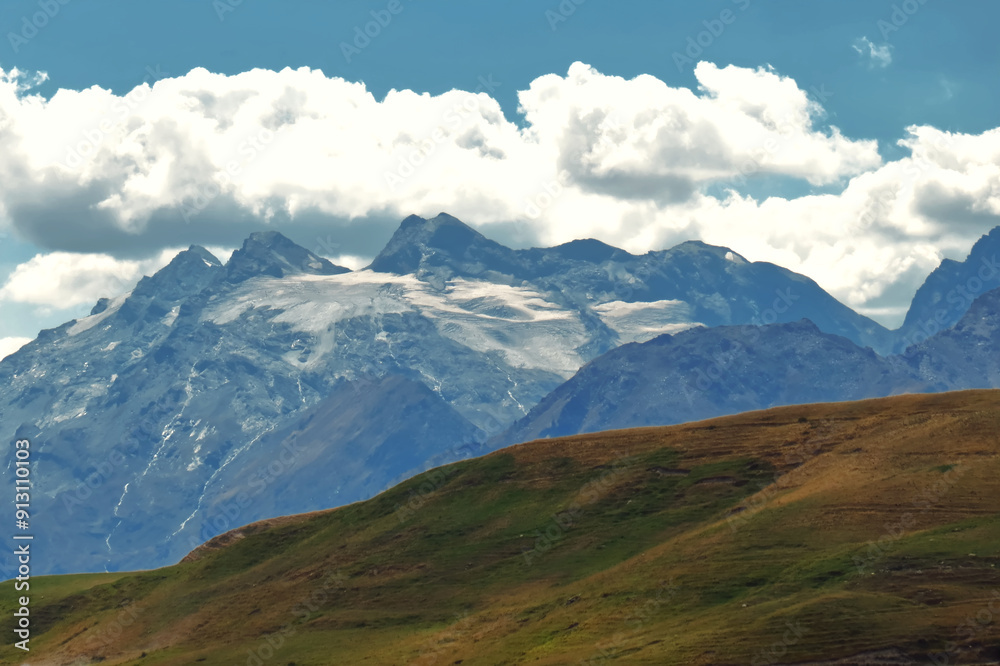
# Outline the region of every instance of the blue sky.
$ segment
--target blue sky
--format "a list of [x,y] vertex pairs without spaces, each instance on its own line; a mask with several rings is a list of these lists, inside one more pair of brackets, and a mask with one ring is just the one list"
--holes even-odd
[[[504,84],[497,96],[509,118],[516,117],[516,91],[539,75],[565,71],[572,61],[584,61],[604,73],[630,77],[647,72],[670,84],[694,86],[691,65],[679,72],[671,55],[684,52],[689,40],[727,9],[738,17],[697,58],[749,67],[770,64],[805,87],[832,92],[825,105],[845,134],[895,142],[906,125],[928,123],[943,129],[978,132],[995,127],[1000,100],[1000,47],[995,37],[1000,5],[984,0],[926,0],[907,22],[883,38],[879,21],[891,22],[895,3],[854,0],[750,0],[583,2],[563,21],[553,22],[545,12],[559,13],[559,1],[517,0],[501,3],[474,0],[460,3],[400,0],[402,10],[367,49],[347,63],[339,44],[352,41],[354,29],[371,20],[370,11],[384,10],[389,2],[245,1],[224,11],[211,0],[155,0],[138,3],[70,0],[40,33],[15,54],[10,46],[0,50],[0,66],[48,71],[51,83],[42,90],[101,86],[123,93],[147,78],[147,65],[176,76],[196,67],[232,74],[254,68],[315,67],[331,75],[364,82],[377,97],[394,87],[434,93],[475,87],[478,77],[491,73]],[[851,46],[861,37],[891,45],[895,67],[869,69]],[[17,32],[24,17],[39,11],[38,1],[8,0],[0,10],[0,27]]]
[[[975,137],[1000,126],[1000,42],[996,38],[1000,5],[982,0],[912,0],[898,3],[849,0],[716,0],[697,2],[510,1],[506,2],[405,0],[374,2],[159,0],[131,3],[102,0],[9,0],[0,7],[0,70],[47,73],[49,80],[29,91],[49,98],[57,89],[83,90],[97,85],[121,97],[151,78],[183,77],[198,66],[217,74],[235,75],[257,68],[278,71],[287,67],[321,69],[324,75],[363,83],[379,102],[391,88],[440,95],[453,89],[474,92],[486,81],[496,83],[491,92],[507,120],[522,128],[528,124],[518,113],[518,94],[544,75],[566,76],[573,62],[584,62],[605,77],[653,76],[672,88],[699,89],[694,66],[699,61],[754,70],[764,68],[794,81],[824,112],[814,120],[828,135],[831,124],[852,141],[877,140],[878,154],[885,164],[910,155],[910,149],[897,145],[912,124]],[[926,245],[901,247],[900,256],[917,253],[919,262],[899,268],[896,282],[870,286],[863,275],[841,288],[814,256],[788,267],[808,273],[843,300],[892,324],[926,270],[942,256],[960,255],[991,224],[989,216],[978,228],[965,228],[931,257]],[[742,180],[734,188],[757,201],[841,193],[864,167],[828,179],[804,178],[780,168]],[[0,280],[33,257],[52,251],[96,252],[101,242],[72,247],[24,232],[29,223],[10,218],[18,208],[8,202],[7,220],[0,219]],[[89,305],[66,306],[20,298],[0,300],[0,337],[33,337],[38,330],[86,313]],[[338,243],[345,254],[363,257],[387,238],[396,209],[387,205],[386,220],[369,211],[368,241]],[[508,214],[503,220],[484,219],[479,227],[496,230],[499,240],[530,242],[556,236],[520,232]],[[154,268],[164,241],[122,253],[109,241],[109,255]],[[343,46],[380,15],[384,23],[377,35],[345,57]],[[245,229],[241,227],[211,237],[219,249],[237,247]],[[732,181],[706,182],[700,192],[721,198]],[[683,228],[648,236],[650,244],[683,239]],[[756,252],[761,259],[777,260],[787,248]],[[734,238],[733,247],[754,259],[754,248],[741,248]],[[63,209],[61,225],[73,226],[72,215]],[[638,213],[622,213],[619,227]],[[629,249],[641,249],[637,234]],[[345,223],[333,223],[334,237]]]

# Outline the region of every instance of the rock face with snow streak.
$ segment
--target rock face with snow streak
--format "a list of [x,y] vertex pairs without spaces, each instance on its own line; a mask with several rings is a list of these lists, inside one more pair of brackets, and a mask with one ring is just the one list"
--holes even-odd
[[201,247],[191,247],[152,277],[143,278],[129,295],[100,301],[90,316],[48,331],[0,363],[0,436],[32,440],[37,537],[38,573],[151,567],[179,560],[193,544],[229,527],[280,513],[312,510],[365,498],[409,472],[467,454],[468,448],[505,429],[587,362],[618,345],[704,325],[813,319],[821,329],[877,347],[887,332],[832,299],[809,279],[769,264],[749,263],[733,251],[693,242],[638,257],[589,239],[546,249],[512,250],[489,240],[448,215],[429,220],[408,217],[368,270],[351,272],[305,250],[275,232],[253,234],[225,266]]

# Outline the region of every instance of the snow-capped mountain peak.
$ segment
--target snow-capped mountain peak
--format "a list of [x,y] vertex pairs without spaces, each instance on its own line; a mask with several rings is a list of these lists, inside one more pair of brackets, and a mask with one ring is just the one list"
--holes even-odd
[[[428,219],[411,216],[404,221],[368,270],[349,272],[273,231],[251,234],[225,265],[203,248],[194,245],[124,296],[98,302],[90,316],[47,331],[0,363],[0,438],[31,437],[39,441],[40,510],[52,520],[45,525],[47,552],[78,551],[73,567],[92,569],[156,566],[180,559],[194,545],[232,526],[232,503],[242,490],[247,494],[236,513],[240,524],[269,516],[277,486],[283,488],[281,513],[313,510],[369,497],[427,458],[441,462],[463,438],[497,435],[593,358],[626,342],[640,342],[697,326],[811,319],[823,330],[864,342],[880,335],[877,325],[846,308],[805,277],[769,264],[732,261],[728,249],[696,243],[637,256],[589,238],[554,247],[514,250],[488,238],[447,214]],[[304,428],[316,435],[279,481],[260,477]],[[383,398],[365,401],[356,397],[376,389]],[[94,484],[84,484],[95,468],[103,470]],[[69,570],[53,559],[50,571]],[[386,427],[368,428],[373,418]],[[260,484],[271,491],[251,494]]]

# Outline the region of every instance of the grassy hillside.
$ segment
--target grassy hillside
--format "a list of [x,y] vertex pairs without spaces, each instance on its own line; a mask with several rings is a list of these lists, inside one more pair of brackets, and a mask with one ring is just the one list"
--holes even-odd
[[[685,664],[856,663],[879,656],[879,663],[985,663],[1000,659],[1000,391],[972,391],[775,409],[678,426],[620,431],[529,443],[425,473],[371,500],[338,509],[254,524],[218,538],[173,567],[141,573],[40,578],[32,580],[33,637],[30,664],[365,664]],[[0,648],[1,663],[22,663],[25,655],[7,644]],[[4,595],[0,613],[11,618],[13,593]]]

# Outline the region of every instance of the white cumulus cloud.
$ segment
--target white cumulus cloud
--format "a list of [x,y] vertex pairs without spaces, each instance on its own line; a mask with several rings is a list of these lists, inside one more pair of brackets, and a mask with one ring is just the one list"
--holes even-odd
[[58,252],[40,254],[17,266],[0,289],[0,301],[30,304],[58,310],[96,302],[101,297],[115,296],[129,291],[142,276],[150,274],[167,264],[178,250],[168,249],[147,260],[120,260],[105,254],[85,254]]
[[[891,320],[905,306],[919,282],[943,257],[962,258],[977,237],[1000,223],[1000,129],[977,135],[949,134],[924,125],[900,129],[908,157],[885,163],[874,140],[848,137],[828,123],[824,109],[792,79],[768,68],[721,67],[702,61],[695,69],[697,89],[674,87],[648,74],[625,80],[575,62],[565,74],[542,75],[518,94],[521,125],[504,116],[490,83],[476,92],[454,90],[437,96],[396,89],[378,100],[365,87],[306,68],[221,75],[200,69],[140,86],[121,97],[98,87],[80,91],[60,90],[48,99],[32,94],[23,74],[0,74],[0,225],[48,252],[18,267],[1,289],[0,299],[53,306],[93,301],[118,280],[132,280],[164,262],[160,252],[194,243],[231,248],[252,231],[274,227],[315,252],[356,265],[375,254],[405,215],[450,212],[500,241],[520,245],[547,245],[590,236],[638,253],[694,238],[731,247],[751,260],[768,260],[807,274],[848,304]],[[797,180],[832,193],[791,198],[747,196],[747,184],[766,177]]]
[[688,202],[702,185],[736,176],[753,160],[761,172],[786,175],[823,185],[880,164],[875,142],[847,140],[837,130],[813,127],[821,111],[792,80],[769,71],[700,64],[696,70],[702,91],[670,87],[649,75],[630,80],[603,75],[579,62],[564,76],[543,76],[519,95],[528,128],[522,129],[504,117],[498,103],[486,93],[453,91],[437,96],[393,90],[380,102],[363,87],[310,69],[256,70],[227,77],[198,68],[183,76],[141,85],[122,97],[97,87],[81,91],[60,90],[47,100],[27,93],[14,75],[0,81],[0,111],[9,119],[0,133],[6,149],[0,163],[5,185],[1,202],[14,225],[27,239],[53,249],[119,253],[176,245],[179,238],[220,242],[223,233],[267,223],[342,226],[372,216],[399,218],[415,211],[431,214],[444,210],[485,223],[525,219],[525,204],[546,182],[565,177],[578,195],[664,203]]
[[21,337],[4,337],[0,339],[0,360],[9,356],[31,341],[31,338]]

